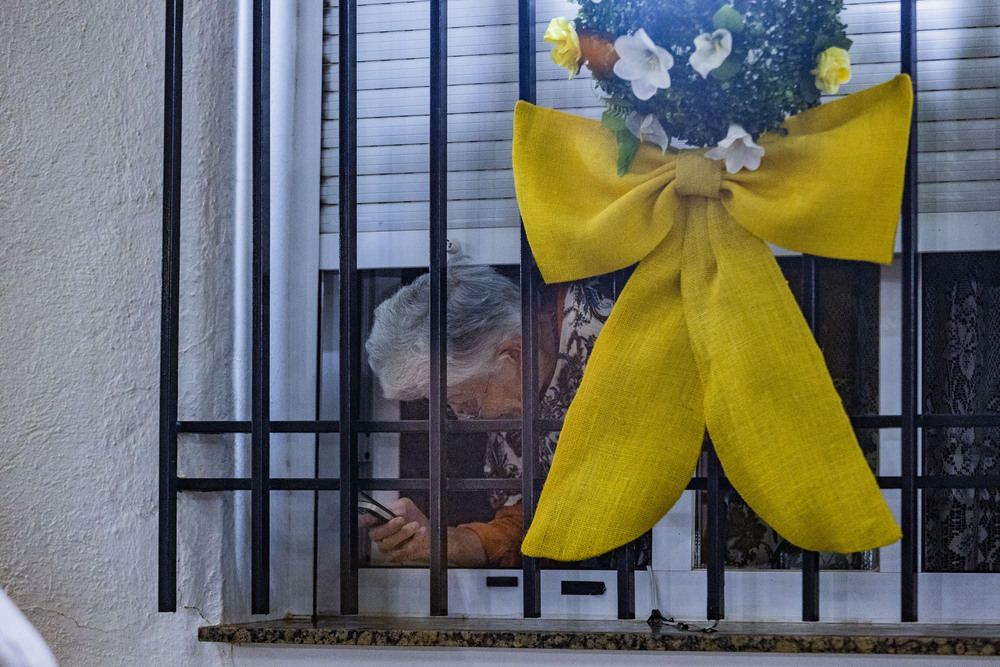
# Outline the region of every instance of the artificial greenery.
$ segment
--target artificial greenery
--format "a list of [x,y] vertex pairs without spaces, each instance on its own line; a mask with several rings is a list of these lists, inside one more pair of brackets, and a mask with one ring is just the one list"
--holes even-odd
[[[656,115],[667,135],[693,146],[713,146],[726,137],[730,123],[738,124],[755,137],[766,131],[777,131],[786,117],[817,105],[820,95],[811,72],[816,66],[817,55],[832,46],[848,49],[851,43],[839,18],[843,0],[622,0],[580,0],[580,10],[575,22],[577,32],[596,34],[610,42],[643,29],[655,44],[668,50],[675,60],[670,72],[671,85],[644,101],[635,97],[628,81],[613,75],[595,79],[599,87],[609,96],[607,103],[612,115],[624,117],[633,112]],[[704,78],[690,66],[689,59],[695,50],[694,37],[722,28],[732,33],[732,51],[725,61]],[[620,156],[633,149],[630,141],[620,149]],[[620,141],[629,132],[617,131]]]

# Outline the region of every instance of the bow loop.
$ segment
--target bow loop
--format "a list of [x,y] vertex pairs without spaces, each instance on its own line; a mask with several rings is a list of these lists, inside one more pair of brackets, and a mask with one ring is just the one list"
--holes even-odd
[[676,164],[675,191],[678,196],[696,196],[715,199],[721,199],[722,169],[722,162],[705,157],[703,150],[684,150],[679,153]]

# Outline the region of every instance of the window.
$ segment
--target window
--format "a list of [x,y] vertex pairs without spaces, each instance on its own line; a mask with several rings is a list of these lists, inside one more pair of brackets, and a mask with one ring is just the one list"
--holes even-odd
[[[322,138],[318,280],[317,411],[311,418],[269,415],[259,403],[250,423],[201,425],[179,422],[181,431],[253,431],[255,458],[253,476],[235,481],[175,479],[169,464],[172,413],[165,411],[167,513],[172,493],[205,488],[250,489],[254,502],[254,613],[268,610],[268,499],[280,490],[315,493],[315,510],[306,504],[302,525],[316,521],[312,613],[630,616],[657,606],[676,615],[756,619],[987,620],[997,591],[1000,510],[997,506],[998,368],[994,330],[1000,244],[998,71],[1000,32],[992,0],[921,0],[917,5],[919,169],[915,217],[905,217],[897,262],[886,268],[781,255],[782,266],[811,318],[863,446],[907,535],[902,544],[844,559],[792,553],[733,496],[709,454],[701,477],[653,532],[650,567],[632,552],[605,571],[552,571],[530,561],[519,571],[448,570],[440,561],[427,568],[366,567],[378,559],[351,526],[351,509],[344,505],[354,489],[427,494],[432,517],[457,486],[471,499],[490,485],[475,464],[450,472],[447,455],[453,446],[441,401],[425,415],[418,406],[380,400],[360,351],[371,309],[385,292],[425,270],[442,271],[446,237],[475,261],[509,273],[529,295],[521,314],[528,331],[537,315],[532,304],[544,290],[520,241],[509,161],[513,102],[520,96],[534,95],[539,103],[596,118],[600,111],[584,75],[567,84],[564,72],[549,62],[540,34],[549,17],[571,13],[564,3],[545,0],[519,28],[516,2],[449,2],[446,30],[432,19],[429,2],[359,2],[356,39],[341,45],[341,15],[335,2],[324,7]],[[855,68],[845,94],[885,81],[900,70],[900,50],[913,40],[901,23],[900,3],[857,0],[845,6]],[[266,456],[270,433],[317,433],[306,459],[316,467],[309,475],[271,479]],[[561,595],[561,581],[601,581],[611,593],[595,600]],[[357,146],[345,145],[339,120],[345,109],[357,111]],[[167,571],[172,557],[169,515],[160,543]],[[341,57],[356,45],[356,77],[341,70]],[[487,586],[487,577],[517,576],[517,587]],[[358,181],[341,182],[341,148]],[[537,58],[537,77],[519,81],[518,70]],[[447,92],[447,115],[435,118],[429,111]],[[465,438],[481,438],[488,425],[461,427]],[[430,431],[430,454],[411,441]],[[447,121],[447,145],[430,126]],[[447,87],[438,67],[447,42]],[[519,489],[528,497],[541,486],[531,479]],[[169,577],[161,586],[161,606],[173,588]],[[447,228],[427,223],[443,213]],[[267,353],[257,349],[255,362],[266,365]],[[354,80],[357,98],[341,87]],[[803,568],[803,577],[778,570]],[[530,27],[525,49],[516,48]],[[402,417],[418,424],[392,425]]]

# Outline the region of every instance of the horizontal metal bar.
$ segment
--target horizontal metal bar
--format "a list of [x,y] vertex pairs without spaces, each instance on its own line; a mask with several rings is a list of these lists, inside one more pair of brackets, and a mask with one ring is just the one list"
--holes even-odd
[[[961,489],[984,488],[1000,488],[1000,475],[929,475],[927,476],[917,476],[916,483],[918,488],[946,488]],[[876,476],[876,481],[881,489],[900,489],[902,484],[901,476]],[[707,478],[695,476],[689,482],[685,490],[707,491]],[[732,488],[731,483],[723,476],[719,477],[720,486]]]
[[[688,483],[686,490],[703,491],[707,491],[708,487],[708,481],[706,477],[693,477]],[[724,482],[724,477],[719,480]]]
[[178,433],[199,434],[212,434],[251,433],[251,421],[178,421],[177,428]]
[[929,414],[918,417],[918,425],[925,428],[960,428],[983,427],[1000,427],[1000,414],[980,414],[960,415]]
[[178,491],[210,492],[251,490],[251,482],[250,478],[198,478],[180,477],[178,480]]
[[991,488],[1000,489],[1000,475],[963,475],[959,476],[941,475],[939,476],[918,476],[916,480],[918,488],[935,489],[960,489]]
[[[1000,488],[1000,475],[935,475],[933,476],[919,476],[915,478],[917,488],[934,489],[965,489],[988,488]],[[898,476],[877,476],[877,481],[881,489],[902,489],[902,478]]]
[[358,487],[364,490],[426,490],[430,487],[428,478],[405,478],[401,479],[389,478],[362,478],[358,480]]
[[427,420],[402,420],[400,421],[359,421],[355,430],[358,433],[401,433],[426,432],[428,428],[428,424]]
[[[251,478],[224,478],[180,477],[178,481],[178,491],[207,492],[251,490]],[[272,478],[268,480],[273,491],[334,491],[340,488],[340,478]],[[408,478],[406,479],[359,479],[358,487],[367,490],[427,490],[429,481],[425,478]],[[499,489],[516,488],[516,484],[510,484],[508,480],[487,480],[494,484],[488,487],[477,486],[481,480],[471,480],[475,484],[467,488],[495,488]],[[454,480],[461,483],[465,480]]]
[[851,424],[855,429],[880,429],[901,428],[901,417],[898,415],[865,415],[863,416],[849,416]]
[[[926,414],[918,417],[918,425],[923,428],[951,428],[1000,427],[1000,414],[974,414],[962,415]],[[178,421],[177,426],[178,433],[193,434],[251,433],[251,421]],[[358,421],[356,433],[400,433],[423,432],[428,428],[428,420],[406,420]],[[270,428],[271,433],[339,433],[339,420],[318,420],[314,421],[271,421]],[[521,428],[521,420],[449,420],[446,428],[451,432],[492,432],[517,430]],[[853,427],[865,429],[884,429],[901,428],[901,415],[865,415],[849,417]],[[537,432],[559,432],[562,427],[562,420],[536,420]]]
[[306,434],[327,433],[338,433],[340,426],[338,421],[334,420],[320,420],[316,421],[271,421],[271,433],[302,433]]
[[453,420],[446,422],[446,427],[449,432],[487,432],[520,430],[522,426],[521,420],[509,419],[502,419],[498,420]]
[[[917,477],[917,488],[947,489],[1000,488],[1000,475],[937,475]],[[182,477],[178,479],[178,490],[202,492],[250,490],[250,478],[216,478]],[[448,490],[513,490],[522,488],[519,478],[452,478],[448,480]],[[339,478],[273,478],[269,479],[273,490],[339,490]],[[358,483],[360,488],[367,490],[423,490],[428,488],[428,478],[362,478]],[[901,478],[897,476],[876,476],[880,489],[901,489]],[[685,490],[706,491],[708,479],[704,477],[692,477]],[[728,488],[732,486],[725,477],[719,477],[720,486]]]
[[521,490],[522,484],[520,478],[489,478],[471,479],[465,478],[463,479],[449,479],[447,485],[449,490]]
[[[251,432],[251,421],[223,421],[177,421],[178,433],[193,434],[231,434]],[[355,433],[401,433],[426,432],[428,428],[428,420],[375,420],[371,421],[357,421]],[[449,432],[491,432],[517,430],[521,428],[521,420],[499,419],[501,420],[449,420],[446,425]],[[316,421],[270,421],[270,433],[339,433],[340,422],[336,420],[318,420]],[[542,432],[559,431],[562,427],[561,420],[537,420],[536,431]]]
[[[198,434],[224,434],[251,433],[251,422],[247,421],[179,421],[177,425],[179,433]],[[339,422],[335,420],[322,420],[318,421],[270,421],[270,433],[334,433],[339,432]]]

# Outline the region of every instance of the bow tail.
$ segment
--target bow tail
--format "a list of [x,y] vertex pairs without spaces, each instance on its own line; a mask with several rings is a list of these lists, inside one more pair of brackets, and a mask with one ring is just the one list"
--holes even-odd
[[563,560],[581,560],[607,552],[638,537],[651,528],[679,498],[694,471],[704,435],[702,391],[685,324],[680,285],[682,234],[673,229],[654,251],[641,262],[626,285],[596,343],[583,380],[567,414],[550,471],[522,549],[525,555]]
[[736,223],[718,200],[688,197],[688,215],[683,253],[682,289],[685,312],[704,390],[706,422],[726,474],[739,494],[766,522],[793,544],[810,550],[852,552],[888,545],[902,536],[859,447],[818,347],[768,246]]

